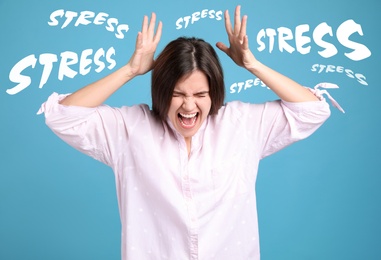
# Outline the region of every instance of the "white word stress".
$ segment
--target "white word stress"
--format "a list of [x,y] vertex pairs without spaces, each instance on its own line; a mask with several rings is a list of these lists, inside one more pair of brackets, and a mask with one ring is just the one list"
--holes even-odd
[[[102,47],[95,52],[91,49],[83,50],[79,58],[76,52],[66,51],[61,53],[58,70],[58,78],[61,82],[65,77],[74,78],[79,72],[82,76],[88,74],[92,68],[91,64],[94,63],[95,71],[98,73],[102,71],[106,66],[110,70],[116,66],[115,60],[111,57],[115,55],[115,49],[112,47],[105,52]],[[5,90],[10,96],[18,93],[28,87],[32,82],[31,76],[21,74],[29,67],[35,68],[38,60],[39,64],[43,66],[42,72],[39,85],[39,88],[42,88],[48,80],[51,74],[54,64],[58,62],[58,58],[56,54],[50,53],[41,53],[38,58],[33,54],[27,56],[20,60],[11,70],[9,76],[10,81],[18,84],[12,88]],[[79,63],[79,68],[75,69],[72,67]]]
[[189,24],[193,24],[201,19],[205,19],[206,18],[210,19],[214,19],[218,21],[223,19],[222,18],[223,12],[220,10],[218,11],[206,9],[201,10],[203,11],[197,11],[193,13],[190,15],[184,17],[180,17],[176,22],[176,29],[178,30],[183,28],[187,28]]
[[246,90],[254,86],[268,87],[258,78],[254,78],[256,79],[249,79],[243,82],[238,82],[231,84],[230,89],[230,94],[239,93],[243,90]]
[[336,73],[345,75],[350,78],[355,79],[361,84],[366,86],[369,84],[366,82],[366,78],[363,74],[359,73],[356,73],[352,70],[339,65],[338,66],[334,65],[317,64],[313,64],[311,68],[311,71],[319,74],[322,73]]
[[125,37],[124,33],[128,32],[129,28],[128,24],[121,24],[117,18],[109,17],[109,14],[103,12],[95,13],[91,11],[83,11],[79,13],[77,12],[66,10],[60,9],[51,13],[50,17],[50,21],[47,23],[51,26],[57,26],[62,23],[61,28],[62,29],[73,23],[76,28],[80,25],[88,25],[90,24],[101,25],[105,24],[105,29],[111,32],[115,32],[115,37],[119,39],[123,39]]
[[[363,31],[361,25],[352,20],[346,20],[338,26],[335,35],[332,28],[325,22],[321,23],[314,28],[312,32],[312,38],[308,35],[311,27],[307,24],[304,24],[296,26],[294,31],[286,27],[280,27],[276,29],[271,28],[261,29],[257,35],[258,51],[264,51],[267,47],[270,54],[273,50],[277,40],[279,52],[287,51],[289,53],[293,53],[295,50],[304,55],[310,53],[311,49],[311,38],[316,45],[323,49],[316,52],[322,57],[329,58],[338,54],[338,49],[334,43],[337,40],[343,46],[353,51],[343,53],[346,57],[354,61],[358,61],[363,60],[371,56],[371,52],[367,46],[361,43],[355,42],[349,38],[354,34],[358,34],[363,37]],[[290,44],[294,41],[294,47]],[[335,37],[337,39],[331,39]]]

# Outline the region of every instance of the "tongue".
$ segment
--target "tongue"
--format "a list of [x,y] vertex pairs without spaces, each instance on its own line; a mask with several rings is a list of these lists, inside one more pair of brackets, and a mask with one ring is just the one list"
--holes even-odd
[[182,122],[187,125],[192,125],[193,123],[194,118],[192,117],[193,118],[188,118],[182,117]]

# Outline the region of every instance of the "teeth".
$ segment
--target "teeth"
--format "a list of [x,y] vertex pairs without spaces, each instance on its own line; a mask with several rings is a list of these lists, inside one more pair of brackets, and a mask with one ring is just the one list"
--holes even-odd
[[196,113],[190,114],[186,114],[180,113],[181,116],[187,118],[192,118],[196,116],[197,115],[197,111]]

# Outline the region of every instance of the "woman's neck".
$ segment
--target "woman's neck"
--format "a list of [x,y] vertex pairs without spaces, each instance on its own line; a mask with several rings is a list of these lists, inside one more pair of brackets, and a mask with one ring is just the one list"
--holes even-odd
[[191,151],[191,145],[192,137],[184,137],[187,149],[188,155],[189,158]]

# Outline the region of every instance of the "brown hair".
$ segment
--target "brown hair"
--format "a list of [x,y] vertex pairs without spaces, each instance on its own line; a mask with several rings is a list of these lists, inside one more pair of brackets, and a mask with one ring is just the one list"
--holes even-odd
[[223,72],[221,65],[216,52],[210,44],[201,39],[196,38],[181,37],[170,42],[156,59],[152,73],[151,91],[152,99],[152,109],[155,115],[161,119],[166,120],[173,93],[176,83],[184,76],[196,70],[202,71],[207,77],[209,85],[209,94],[212,102],[211,109],[209,114],[212,115],[217,113],[219,109],[223,104],[225,96],[225,92]]

